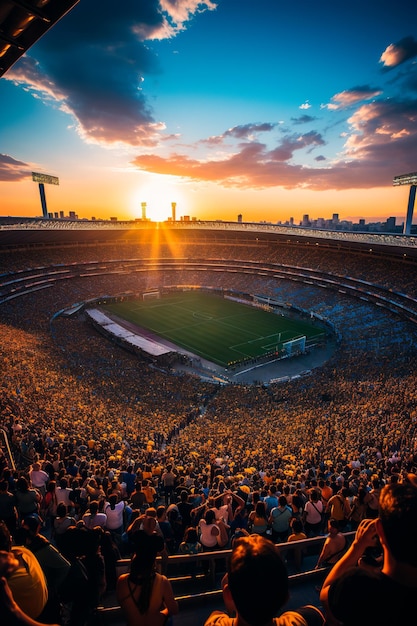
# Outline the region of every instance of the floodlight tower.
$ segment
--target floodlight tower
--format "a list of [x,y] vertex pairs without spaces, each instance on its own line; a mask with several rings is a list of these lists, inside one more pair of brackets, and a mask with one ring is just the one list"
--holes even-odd
[[393,180],[393,186],[406,185],[410,185],[409,199],[406,218],[403,231],[403,234],[410,235],[412,223],[414,207],[416,193],[417,177],[417,172],[407,174],[395,176]]
[[41,173],[32,172],[32,180],[39,183],[39,188],[40,196],[41,200],[42,212],[44,218],[48,218],[49,216],[47,209],[45,192],[44,185],[45,183],[50,184],[59,185],[59,180],[57,177]]

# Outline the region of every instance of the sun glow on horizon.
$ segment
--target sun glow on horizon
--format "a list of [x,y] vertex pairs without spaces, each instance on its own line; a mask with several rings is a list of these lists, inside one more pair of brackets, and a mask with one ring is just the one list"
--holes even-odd
[[188,214],[188,202],[185,194],[180,184],[172,182],[172,177],[159,175],[150,177],[148,182],[140,187],[132,194],[131,211],[135,218],[142,218],[142,203],[146,203],[146,217],[152,221],[161,222],[166,221],[172,217],[172,203],[176,202],[176,219],[180,219],[180,216]]

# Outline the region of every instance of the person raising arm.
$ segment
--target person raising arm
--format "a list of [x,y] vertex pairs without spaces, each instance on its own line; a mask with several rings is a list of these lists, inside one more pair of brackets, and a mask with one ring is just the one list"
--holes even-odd
[[[415,608],[415,598],[417,590],[417,543],[416,539],[417,519],[417,476],[409,475],[402,483],[385,485],[381,491],[379,502],[379,517],[372,519],[365,519],[360,522],[354,539],[350,547],[329,572],[321,588],[320,598],[326,614],[326,625],[363,626],[374,622],[380,626],[407,623]],[[365,602],[359,611],[354,599],[362,597],[372,598],[372,602]],[[371,553],[380,546],[381,558],[377,558]]]

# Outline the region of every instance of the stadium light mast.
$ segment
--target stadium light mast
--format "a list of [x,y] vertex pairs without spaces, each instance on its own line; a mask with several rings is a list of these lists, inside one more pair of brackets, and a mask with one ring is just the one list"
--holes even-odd
[[39,183],[39,189],[41,201],[42,209],[42,214],[44,218],[48,219],[49,217],[47,210],[46,199],[45,193],[44,184],[50,184],[59,185],[59,181],[58,177],[53,176],[45,174],[32,172],[32,180]]
[[403,234],[410,235],[412,223],[414,207],[416,193],[417,177],[417,172],[407,174],[395,176],[393,180],[393,186],[408,185],[410,186],[408,205],[406,219],[404,225]]

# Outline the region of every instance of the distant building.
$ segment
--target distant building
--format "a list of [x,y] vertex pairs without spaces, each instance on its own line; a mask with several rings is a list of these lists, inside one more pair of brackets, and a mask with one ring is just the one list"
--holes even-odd
[[[389,217],[385,222],[365,223],[365,218],[360,218],[357,223],[346,220],[340,220],[339,214],[334,213],[331,219],[320,217],[316,219],[310,219],[308,214],[303,215],[302,219],[299,224],[300,227],[307,229],[313,229],[317,228],[323,230],[345,231],[356,232],[370,232],[379,233],[383,232],[394,233],[399,233],[403,231],[403,225],[396,225],[396,217]],[[290,218],[286,225],[294,226],[294,219]],[[417,231],[416,226],[412,230]]]

